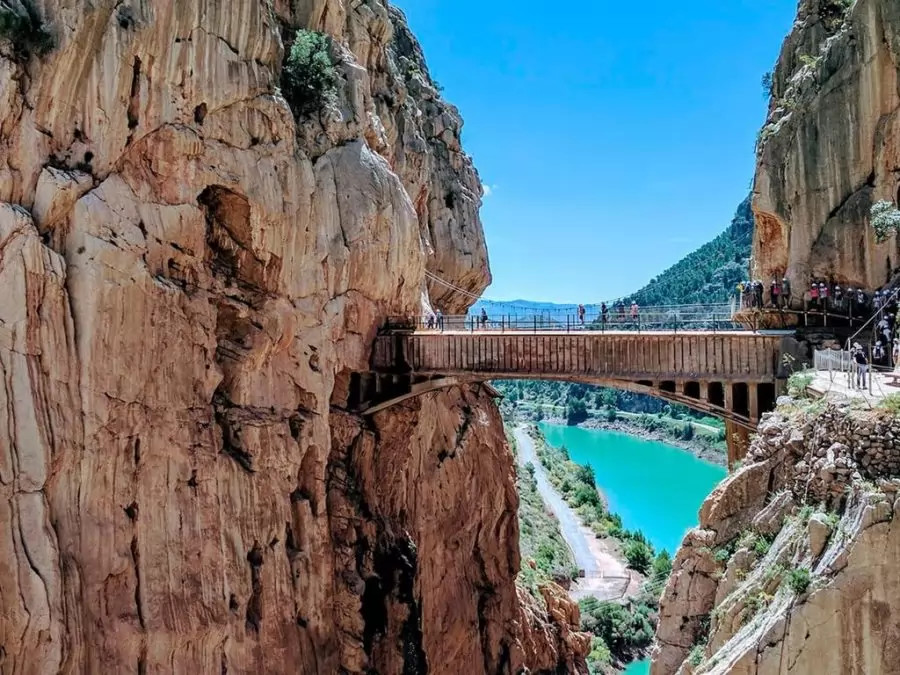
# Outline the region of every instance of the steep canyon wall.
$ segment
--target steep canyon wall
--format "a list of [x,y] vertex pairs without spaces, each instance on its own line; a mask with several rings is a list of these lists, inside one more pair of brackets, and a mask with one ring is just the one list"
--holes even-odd
[[[578,614],[561,599],[540,607],[514,587],[519,563],[513,469],[494,404],[478,387],[435,393],[365,421],[344,411],[351,372],[367,369],[371,342],[385,316],[419,314],[424,298],[450,313],[467,307],[467,296],[426,281],[426,271],[475,294],[490,282],[480,219],[481,181],[460,145],[461,117],[441,100],[403,16],[380,0],[219,1],[39,0],[31,7],[56,43],[47,55],[25,54],[0,38],[0,540],[0,673],[190,672],[415,673],[509,672],[583,668],[585,637],[570,630]],[[278,88],[283,59],[297,27],[331,35],[339,76],[336,98],[311,117],[296,120]],[[2,0],[0,9],[23,10],[20,0]]]
[[900,243],[896,236],[878,244],[869,223],[869,209],[878,200],[897,201],[900,196],[900,5],[893,0],[802,0],[793,30],[786,39],[772,76],[772,94],[768,118],[759,138],[753,206],[756,218],[751,275],[766,281],[786,275],[799,295],[812,278],[832,280],[842,285],[872,289],[882,286],[900,263]]

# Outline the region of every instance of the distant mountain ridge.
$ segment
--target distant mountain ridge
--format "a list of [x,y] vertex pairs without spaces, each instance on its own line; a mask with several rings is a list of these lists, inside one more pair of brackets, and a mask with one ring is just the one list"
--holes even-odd
[[[750,195],[738,207],[730,226],[714,239],[689,254],[653,279],[645,287],[622,299],[629,303],[635,301],[642,306],[720,303],[728,302],[734,296],[736,285],[748,275],[754,223]],[[489,316],[508,314],[522,316],[574,312],[578,304],[547,303],[524,300],[499,301],[478,300],[469,312],[479,314],[483,306]],[[598,304],[586,305],[589,314],[595,313]]]

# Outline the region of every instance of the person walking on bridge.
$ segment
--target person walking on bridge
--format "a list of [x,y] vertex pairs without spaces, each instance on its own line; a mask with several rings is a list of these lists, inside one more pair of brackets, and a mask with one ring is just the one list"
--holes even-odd
[[586,312],[584,304],[579,304],[577,310],[578,318],[579,322],[583,327],[585,324],[585,314]]
[[639,319],[639,307],[635,300],[633,301],[630,308],[631,318],[634,323],[637,324]]
[[444,331],[444,316],[441,310],[437,309],[435,314],[437,327],[439,331]]
[[790,309],[791,303],[791,288],[790,281],[785,276],[782,280],[781,293],[782,301],[786,309]]
[[776,279],[773,279],[770,286],[770,303],[773,308],[778,308],[780,305],[781,283]]
[[486,329],[488,322],[488,316],[484,307],[482,306],[480,316],[480,321],[482,329]]
[[601,320],[602,328],[605,330],[607,326],[609,309],[604,301],[601,305]]

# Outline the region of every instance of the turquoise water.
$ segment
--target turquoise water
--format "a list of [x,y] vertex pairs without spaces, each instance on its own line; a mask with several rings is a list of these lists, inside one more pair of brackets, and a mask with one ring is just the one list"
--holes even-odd
[[623,672],[623,675],[649,675],[650,669],[650,660],[644,660],[630,663]]
[[[598,485],[608,499],[610,510],[621,515],[625,528],[641,530],[658,551],[664,548],[674,555],[686,531],[697,525],[699,509],[704,499],[726,475],[726,469],[699,459],[688,452],[662,443],[640,439],[622,433],[545,424],[541,428],[548,442],[555,447],[566,446],[573,461],[593,466]],[[648,671],[628,669],[628,675],[640,675]],[[640,667],[639,662],[630,667]]]

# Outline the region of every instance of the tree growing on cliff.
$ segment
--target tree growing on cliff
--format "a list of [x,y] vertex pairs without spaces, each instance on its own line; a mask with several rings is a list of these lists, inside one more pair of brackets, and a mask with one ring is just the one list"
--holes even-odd
[[900,231],[900,213],[893,203],[889,201],[882,200],[875,203],[871,208],[870,212],[871,224],[875,232],[875,235],[878,242],[883,242],[892,234]]
[[330,49],[330,39],[322,33],[302,29],[297,31],[294,41],[284,65],[281,80],[282,92],[297,118],[306,117],[318,111],[335,98],[338,77]]

